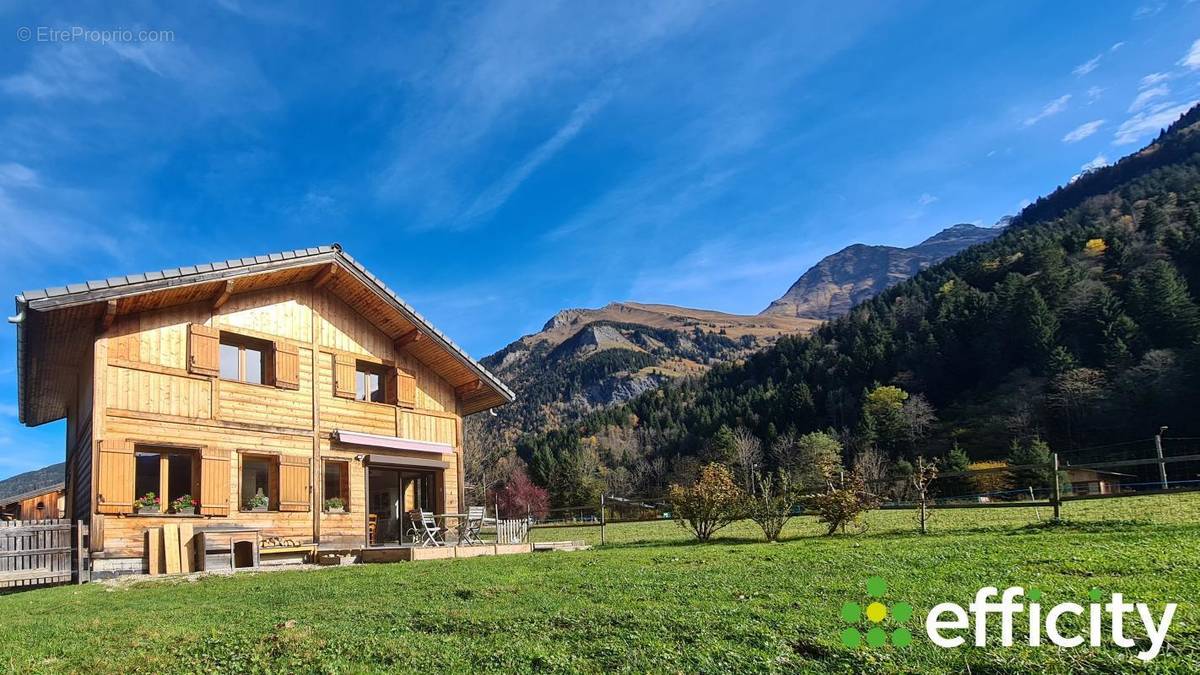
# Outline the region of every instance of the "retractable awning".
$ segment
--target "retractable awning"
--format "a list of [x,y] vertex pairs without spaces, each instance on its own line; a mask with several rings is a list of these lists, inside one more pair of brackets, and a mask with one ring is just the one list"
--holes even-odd
[[342,430],[334,430],[333,435],[334,440],[344,443],[353,445],[390,450],[423,452],[440,455],[453,453],[454,449],[452,445],[367,433]]

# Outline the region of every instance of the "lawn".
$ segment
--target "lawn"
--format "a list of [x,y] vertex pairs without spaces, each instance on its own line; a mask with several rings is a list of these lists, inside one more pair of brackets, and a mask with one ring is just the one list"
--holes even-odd
[[[670,522],[615,525],[608,528],[608,546],[590,551],[359,566],[306,572],[278,572],[110,587],[98,583],[0,596],[0,668],[16,671],[194,672],[203,671],[353,672],[368,671],[675,671],[964,672],[1033,672],[1104,671],[1197,672],[1200,666],[1200,494],[1075,503],[1064,506],[1068,524],[1048,528],[1028,509],[937,511],[930,536],[917,536],[912,512],[874,512],[866,535],[823,537],[807,518],[793,522],[781,544],[761,543],[752,524],[737,523],[706,545],[692,544],[682,530]],[[909,602],[920,616],[939,601],[967,604],[981,585],[1039,587],[1045,606],[1067,601],[1085,602],[1091,587],[1124,593],[1127,600],[1150,603],[1157,615],[1165,601],[1180,603],[1162,654],[1146,667],[1133,657],[1137,649],[1028,647],[940,649],[931,644],[915,619],[912,646],[850,649],[840,643],[842,604],[866,599],[865,581],[876,574],[888,581],[887,603]],[[538,539],[595,539],[596,528],[536,530]]]

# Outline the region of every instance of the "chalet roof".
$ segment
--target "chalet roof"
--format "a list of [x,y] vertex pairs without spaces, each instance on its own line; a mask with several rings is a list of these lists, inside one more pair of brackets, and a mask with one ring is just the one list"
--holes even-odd
[[11,504],[42,495],[65,490],[65,482],[60,482],[55,484],[17,494],[0,497],[0,504]]
[[22,292],[16,299],[17,316],[9,320],[18,325],[18,390],[20,418],[24,424],[36,425],[65,417],[65,393],[71,386],[78,359],[93,334],[79,327],[96,325],[106,311],[120,315],[202,300],[225,292],[242,292],[314,279],[324,271],[346,270],[327,285],[351,304],[373,309],[365,314],[394,339],[415,331],[428,338],[422,346],[410,346],[409,352],[459,387],[477,381],[483,386],[463,394],[464,415],[516,400],[511,390],[337,244],[148,272]]

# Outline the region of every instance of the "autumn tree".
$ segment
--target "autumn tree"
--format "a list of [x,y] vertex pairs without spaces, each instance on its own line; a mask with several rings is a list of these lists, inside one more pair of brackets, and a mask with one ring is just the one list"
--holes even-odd
[[672,516],[682,526],[690,529],[699,541],[708,541],[715,532],[741,518],[743,514],[744,494],[738,486],[728,468],[722,464],[711,463],[704,467],[695,483],[689,486],[671,485],[668,497],[672,507]]

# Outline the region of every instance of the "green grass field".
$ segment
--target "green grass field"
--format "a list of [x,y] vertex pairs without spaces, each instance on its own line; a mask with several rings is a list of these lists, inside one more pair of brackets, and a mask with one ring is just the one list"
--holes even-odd
[[[393,671],[665,671],[964,672],[974,673],[1100,671],[1200,672],[1200,494],[1075,503],[1064,506],[1067,525],[1039,526],[1031,509],[937,511],[930,536],[916,535],[913,512],[871,513],[866,535],[822,537],[809,519],[794,520],[781,544],[762,543],[753,524],[737,523],[706,545],[692,544],[683,530],[669,522],[609,526],[608,546],[590,551],[359,566],[109,586],[93,583],[0,596],[0,668],[12,671],[196,672],[225,671],[328,672]],[[1127,600],[1150,603],[1158,613],[1163,602],[1180,603],[1162,654],[1146,667],[1134,658],[1135,649],[1030,647],[941,649],[931,644],[914,618],[912,646],[850,649],[840,643],[842,603],[866,599],[865,581],[874,574],[888,580],[887,603],[909,602],[920,616],[939,601],[969,602],[977,588],[985,585],[1039,587],[1044,605],[1085,600],[1091,587],[1124,593]],[[536,530],[539,540],[585,539],[596,542],[597,528]]]

